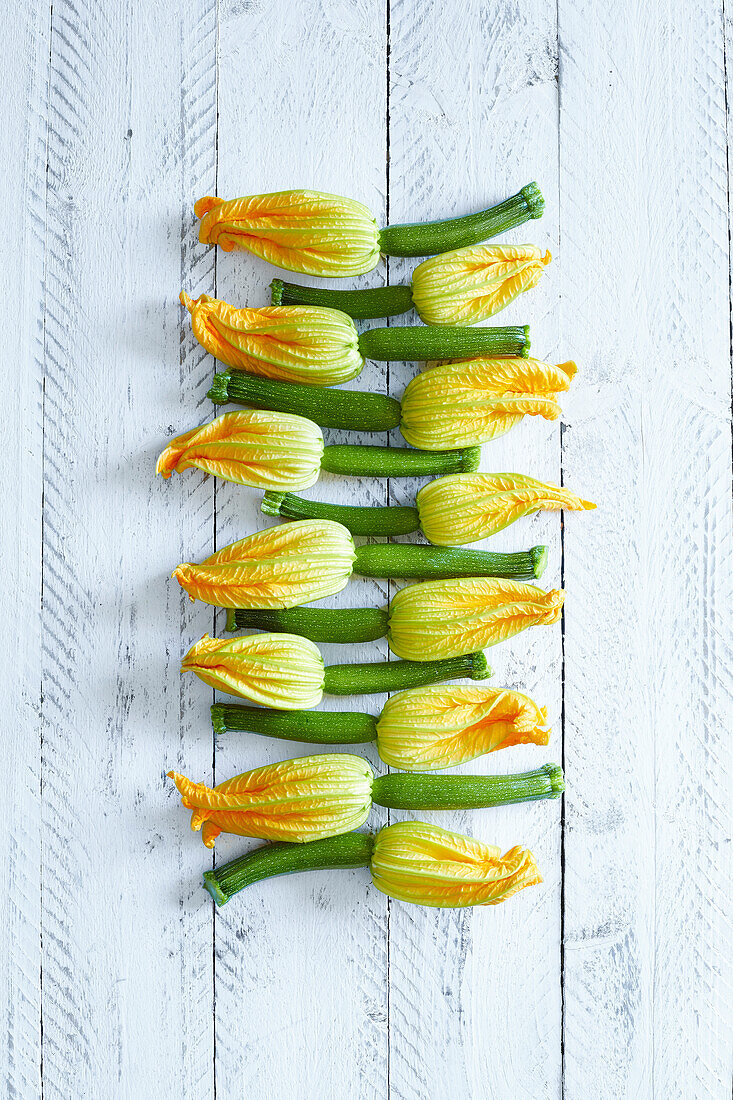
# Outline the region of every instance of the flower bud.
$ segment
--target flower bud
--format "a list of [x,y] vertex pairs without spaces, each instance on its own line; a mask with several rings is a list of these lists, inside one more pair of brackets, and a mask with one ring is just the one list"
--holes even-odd
[[227,201],[210,196],[199,199],[193,208],[200,219],[199,240],[203,243],[217,244],[225,251],[240,249],[248,251],[272,264],[289,270],[322,277],[355,276],[372,270],[378,262],[380,254],[378,227],[369,210],[359,202],[338,196],[307,190],[294,190],[245,197]]
[[156,472],[168,479],[174,471],[180,472],[195,466],[214,476],[241,484],[263,489],[289,489],[311,487],[318,479],[324,448],[321,430],[311,421],[296,415],[256,410],[244,410],[223,414],[207,424],[174,438],[158,459]]
[[258,704],[284,710],[295,710],[316,706],[322,698],[325,674],[323,659],[315,643],[301,637],[282,633],[272,634],[264,633],[250,636],[218,639],[206,635],[190,649],[182,661],[181,671],[192,671],[213,688],[249,699]]
[[412,295],[415,306],[423,322],[430,325],[473,325],[499,312],[520,294],[536,285],[552,257],[548,250],[543,257],[540,249],[532,245],[481,245],[457,250],[429,258],[416,267],[412,276]]
[[455,449],[482,443],[503,434],[520,422],[524,415],[540,416],[550,421],[559,418],[561,410],[556,396],[568,388],[578,368],[572,361],[555,366],[530,358],[505,358],[501,359],[479,359],[440,365],[424,371],[409,382],[402,399],[401,433],[409,444],[424,450]]
[[510,580],[481,577],[455,579],[415,584],[398,591],[391,601],[390,609],[389,644],[395,655],[410,661],[428,661],[480,650],[511,637],[532,625],[551,624],[559,621],[564,598],[563,590],[546,591],[531,585]]
[[472,838],[420,822],[408,821],[385,827],[376,836],[370,866],[374,885],[385,894],[398,900],[434,907],[447,908],[498,904],[525,887],[540,883],[542,879],[531,852],[518,846],[511,849],[502,856],[500,847],[487,845]]
[[191,314],[194,335],[204,348],[223,363],[269,379],[324,385],[335,385],[357,377],[365,363],[358,345],[358,334],[350,317],[336,309],[302,305],[271,306],[258,308],[236,308],[223,301],[203,295],[194,301],[182,292],[181,300]]
[[200,564],[186,563],[179,565],[173,574],[192,599],[227,608],[282,609],[317,600],[341,591],[348,582],[355,558],[355,548],[350,532],[340,524],[326,520],[301,520],[257,532],[218,551]]
[[538,707],[528,696],[512,690],[458,685],[454,686],[434,686],[404,691],[388,699],[377,722],[377,742],[380,756],[388,765],[407,771],[420,771],[447,768],[506,747],[522,744],[546,745],[549,740],[546,709]]
[[332,836],[358,828],[367,817],[371,807],[372,769],[362,757],[344,753],[330,753],[283,761],[246,772],[212,788],[195,783],[174,772],[169,772],[181,794],[184,807],[193,811],[191,825],[196,832],[204,828],[203,839],[207,847],[213,847],[215,839],[222,831],[250,837],[297,842],[304,842]]
[[416,501],[423,533],[431,543],[441,546],[452,546],[470,543],[497,533],[521,517],[539,510],[572,510],[595,509],[595,504],[582,499],[567,489],[544,483],[527,476],[511,473],[477,473],[451,475],[432,481],[419,490]]

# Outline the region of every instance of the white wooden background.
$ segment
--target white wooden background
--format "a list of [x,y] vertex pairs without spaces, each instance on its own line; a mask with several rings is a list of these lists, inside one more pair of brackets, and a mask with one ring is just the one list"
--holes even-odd
[[[314,0],[20,1],[0,24],[5,89],[0,100],[4,391],[0,454],[3,481],[3,778],[0,997],[3,1027],[0,1095],[15,1097],[352,1100],[719,1098],[730,1096],[731,487],[727,72],[733,39],[723,0]],[[580,363],[562,426],[531,421],[485,450],[484,467],[558,479],[600,504],[597,513],[525,520],[496,541],[509,549],[544,540],[552,547],[546,583],[567,585],[564,626],[523,635],[491,653],[496,683],[518,686],[549,706],[554,732],[549,749],[512,749],[466,770],[518,770],[559,758],[568,772],[566,801],[438,818],[490,841],[533,848],[546,882],[496,909],[445,913],[387,902],[362,871],[301,876],[264,883],[216,913],[199,883],[210,860],[163,773],[172,766],[209,781],[301,748],[235,733],[214,744],[208,721],[209,690],[178,673],[180,654],[213,624],[210,608],[189,605],[168,575],[179,560],[195,560],[260,524],[257,493],[187,474],[164,485],[152,472],[165,439],[212,416],[205,394],[215,365],[194,342],[177,300],[180,289],[262,304],[272,272],[259,262],[197,245],[193,199],[303,186],[355,196],[392,222],[459,214],[499,200],[535,178],[547,197],[545,218],[511,235],[550,248],[556,257],[542,284],[501,318],[532,324],[534,352]],[[363,502],[410,498],[415,486],[327,479],[311,495]],[[368,364],[355,386],[401,392],[416,366]],[[387,585],[354,581],[342,600],[384,603]],[[399,281],[411,265],[391,260],[361,282]],[[219,860],[245,849],[247,841],[222,836]],[[377,657],[375,645],[353,648],[354,660]]]

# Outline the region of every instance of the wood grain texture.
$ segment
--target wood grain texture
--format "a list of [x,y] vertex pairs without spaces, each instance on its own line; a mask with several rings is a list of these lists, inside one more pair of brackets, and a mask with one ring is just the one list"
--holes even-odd
[[[559,949],[560,907],[559,802],[457,814],[433,814],[432,821],[505,847],[521,842],[534,851],[546,882],[497,908],[446,912],[390,903],[390,1096],[400,1100],[558,1095],[561,1075]],[[545,217],[506,235],[507,241],[535,243],[557,253],[557,105],[555,9],[546,4],[488,6],[477,1],[457,4],[448,12],[437,2],[420,5],[395,0],[390,7],[390,221],[455,216],[488,206],[537,178],[548,201]],[[547,750],[527,745],[475,761],[459,770],[476,773],[519,771],[560,756],[561,642],[559,627],[531,631],[487,652],[496,684],[516,687],[546,705],[555,732]],[[532,418],[483,449],[482,470],[520,472],[558,483],[560,470],[559,426]],[[532,353],[547,359],[572,357],[572,347],[558,347],[556,260],[539,286],[492,320],[500,325],[531,321]],[[540,542],[550,546],[550,563],[541,584],[549,589],[560,581],[560,529],[558,516],[542,515],[520,521],[485,544],[493,549],[518,549]],[[397,397],[421,365],[392,363],[389,390]],[[403,281],[414,264],[390,260],[390,281]],[[391,481],[392,499],[402,504],[417,486]]]
[[215,29],[212,5],[187,5],[184,21],[173,3],[133,9],[124,4],[80,5],[54,3],[51,48],[45,385],[43,860],[43,1071],[46,1096],[138,1097],[149,1094],[152,1081],[176,1083],[176,1095],[203,1097],[213,1094],[212,910],[198,905],[201,855],[186,836],[186,825],[163,771],[182,762],[203,769],[212,752],[205,716],[178,674],[182,634],[189,635],[194,617],[167,579],[181,554],[208,550],[213,518],[211,488],[183,482],[169,486],[154,477],[155,458],[167,435],[191,417],[209,377],[200,352],[182,338],[177,297],[182,277],[212,289],[213,262],[193,264],[181,240],[182,206],[194,189],[212,187],[215,143]]
[[29,3],[13,22],[3,21],[0,38],[12,95],[4,95],[0,104],[0,129],[4,135],[5,169],[0,175],[0,200],[8,222],[3,236],[0,281],[4,301],[11,304],[12,320],[5,334],[2,385],[4,413],[0,435],[0,474],[6,493],[0,536],[4,581],[0,590],[9,648],[0,664],[0,678],[5,717],[0,747],[0,767],[6,783],[5,806],[0,837],[5,886],[0,897],[0,992],[4,1037],[0,1059],[0,1091],[11,1099],[37,1095],[41,1082],[41,852],[40,807],[41,679],[39,661],[42,642],[41,609],[43,435],[42,430],[44,328],[45,194],[48,61],[50,29],[48,8],[42,3]]
[[[219,1095],[282,1100],[296,1096],[383,1098],[387,1079],[387,958],[386,899],[371,888],[366,870],[301,875],[259,884],[216,913],[216,1082]],[[294,2],[286,7],[270,0],[249,6],[227,1],[220,5],[219,150],[218,194],[228,196],[304,186],[358,198],[383,220],[385,195],[386,10],[381,0],[360,0],[353,4]],[[217,256],[217,293],[227,301],[267,304],[271,277],[282,273],[243,253]],[[219,781],[263,762],[309,753],[309,747],[243,734],[229,734],[218,739],[215,776]],[[219,482],[216,496],[217,546],[272,523],[259,512],[261,493]],[[368,504],[384,491],[384,482],[325,476],[308,494],[317,499]],[[386,601],[385,584],[353,579],[344,592],[326,602],[331,606],[380,605]],[[373,660],[386,653],[383,644],[321,647],[327,662]],[[326,698],[324,708],[378,711],[382,701],[376,697]],[[368,364],[352,388],[385,390],[384,365]],[[248,847],[240,837],[221,837],[216,858],[226,859]],[[381,285],[385,272],[383,266],[360,281],[339,281],[338,286]],[[332,440],[349,440],[345,433],[327,433]],[[378,763],[371,746],[363,746],[372,763]],[[383,819],[374,811],[370,825]]]
[[731,509],[728,268],[725,131],[725,77],[720,4],[598,6],[560,2],[561,82],[561,244],[563,255],[563,331],[573,333],[587,374],[569,404],[563,451],[564,476],[570,485],[582,475],[587,493],[603,506],[588,526],[566,529],[566,754],[568,787],[565,850],[565,1095],[569,1097],[724,1097],[730,1093],[730,847],[730,643]]

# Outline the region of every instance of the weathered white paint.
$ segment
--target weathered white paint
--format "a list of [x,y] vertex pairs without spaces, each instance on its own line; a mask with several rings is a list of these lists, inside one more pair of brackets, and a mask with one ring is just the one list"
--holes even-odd
[[[0,839],[6,870],[0,963],[6,1035],[0,1073],[8,1097],[57,1097],[355,1097],[380,1100],[728,1096],[730,1076],[730,588],[731,557],[729,327],[724,29],[722,3],[632,5],[385,1],[199,0],[151,5],[28,2],[3,28],[8,91],[0,108],[6,161],[0,185],[6,219],[2,276],[9,316],[2,459],[8,505],[2,530],[8,657],[1,667],[8,719],[1,744],[7,799]],[[216,779],[300,748],[237,734],[213,744],[204,685],[179,677],[179,655],[215,622],[209,608],[188,603],[168,578],[171,568],[262,524],[258,494],[187,474],[162,485],[151,474],[164,438],[213,415],[205,395],[215,363],[196,345],[176,300],[179,288],[265,303],[271,268],[198,246],[191,206],[197,195],[307,185],[355,196],[394,221],[464,212],[503,196],[535,177],[547,195],[546,217],[511,236],[549,246],[556,256],[541,285],[499,318],[531,322],[534,353],[580,361],[563,428],[531,421],[485,449],[484,469],[514,469],[565,482],[603,505],[596,513],[566,517],[563,540],[568,598],[563,648],[560,628],[535,630],[490,653],[498,682],[521,687],[549,706],[555,734],[547,751],[526,746],[464,769],[515,771],[561,755],[563,678],[565,685],[566,832],[557,802],[434,819],[505,845],[522,841],[536,852],[546,883],[499,908],[451,914],[388,903],[359,871],[272,880],[215,914],[199,883],[210,860],[162,773],[171,766]],[[494,541],[506,549],[549,542],[548,587],[560,581],[560,529],[556,516],[523,520]],[[415,485],[327,478],[310,495],[365,503],[411,498]],[[368,364],[353,388],[401,390],[417,366]],[[333,604],[385,603],[392,585],[356,581]],[[360,283],[401,280],[413,265],[391,260]],[[354,660],[386,655],[378,643],[348,650]],[[217,859],[245,849],[246,841],[223,837]]]

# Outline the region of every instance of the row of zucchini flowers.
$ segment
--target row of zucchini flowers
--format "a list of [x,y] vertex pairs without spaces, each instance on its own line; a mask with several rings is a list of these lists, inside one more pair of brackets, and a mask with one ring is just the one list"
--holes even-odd
[[[355,832],[374,804],[409,809],[457,809],[558,797],[565,785],[556,764],[515,776],[450,776],[425,774],[518,743],[548,744],[546,711],[518,692],[485,687],[439,686],[445,680],[491,676],[483,650],[531,626],[558,622],[565,594],[526,583],[542,576],[548,553],[543,545],[513,554],[455,548],[488,536],[539,508],[584,510],[595,506],[573,493],[521,474],[479,474],[480,444],[505,433],[528,415],[558,419],[560,396],[577,372],[572,361],[555,366],[529,357],[529,326],[470,329],[537,283],[551,258],[534,247],[478,244],[541,214],[545,203],[535,183],[500,205],[465,218],[380,229],[365,207],[350,200],[303,190],[228,201],[207,197],[196,204],[201,241],[252,253],[289,270],[330,278],[372,270],[380,255],[428,255],[407,284],[370,290],[326,290],[273,280],[270,307],[241,309],[205,295],[194,301],[182,293],[198,341],[229,369],[215,375],[209,395],[215,403],[247,405],[173,439],[157,463],[164,478],[194,466],[223,479],[265,490],[261,511],[293,522],[249,535],[198,563],[182,563],[173,574],[190,596],[227,609],[227,631],[256,627],[266,633],[223,639],[201,638],[181,665],[214,687],[260,705],[214,704],[211,715],[216,733],[239,730],[319,744],[376,742],[382,760],[405,771],[377,777],[359,755],[326,753],[257,768],[211,788],[170,772],[207,847],[223,831],[275,841],[203,876],[217,905],[264,876],[306,869],[369,866],[377,889],[402,900],[440,907],[496,903],[541,879],[531,852],[517,846],[508,852],[418,821],[385,827],[375,837]],[[321,472],[383,477],[443,475],[419,490],[414,507],[372,508],[330,505],[293,494],[314,484]],[[428,361],[428,369],[412,379],[400,402],[384,395],[331,389],[357,376],[367,359]],[[302,606],[342,590],[352,574],[421,580],[397,593],[388,608],[330,609]],[[325,666],[315,642],[370,640],[384,636],[400,661]],[[356,694],[397,690],[378,716],[310,711],[325,694]],[[409,447],[324,445],[321,426],[380,432],[398,427]],[[356,329],[352,319],[392,316],[414,308],[427,327]],[[395,535],[421,530],[432,545],[356,545],[351,535]]]

